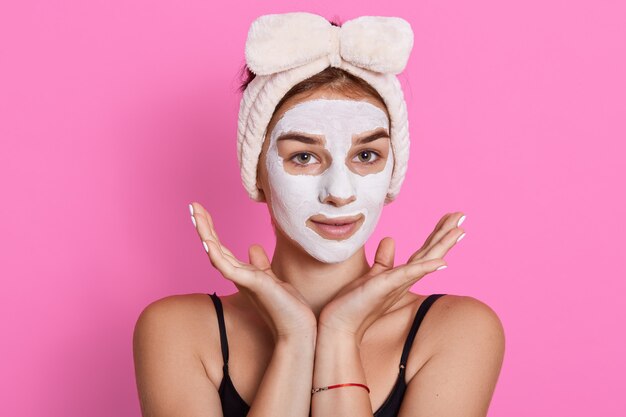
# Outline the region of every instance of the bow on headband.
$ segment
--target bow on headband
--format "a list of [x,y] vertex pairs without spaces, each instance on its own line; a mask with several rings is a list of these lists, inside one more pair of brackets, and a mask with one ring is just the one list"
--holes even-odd
[[347,21],[340,27],[334,26],[325,18],[315,14],[303,12],[264,15],[257,18],[251,25],[245,47],[246,62],[250,70],[257,75],[267,75],[294,68],[325,57],[329,60],[331,66],[338,66],[341,59],[359,67],[376,72],[398,74],[404,70],[413,45],[413,34],[410,24],[404,19],[397,17],[363,16]]

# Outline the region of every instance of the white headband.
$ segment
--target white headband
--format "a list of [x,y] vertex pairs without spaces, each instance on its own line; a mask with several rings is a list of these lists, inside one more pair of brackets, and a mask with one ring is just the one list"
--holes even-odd
[[331,66],[340,68],[366,81],[380,94],[384,101],[390,116],[390,139],[395,162],[386,202],[392,201],[398,194],[406,172],[409,153],[408,117],[402,89],[396,75],[404,70],[413,45],[413,34],[410,24],[405,20],[397,17],[363,16],[344,22],[341,27],[334,26],[322,16],[304,12],[263,15],[255,19],[250,26],[245,47],[246,65],[256,76],[246,87],[240,105],[238,120],[237,155],[241,170],[242,181],[250,197],[257,202],[261,199],[256,184],[258,162],[267,128],[277,104],[293,86]]

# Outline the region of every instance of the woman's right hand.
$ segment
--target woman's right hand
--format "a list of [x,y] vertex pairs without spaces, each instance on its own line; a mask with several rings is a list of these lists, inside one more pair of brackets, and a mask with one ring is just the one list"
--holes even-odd
[[292,285],[277,278],[273,272],[267,255],[261,245],[252,245],[249,249],[249,263],[241,262],[219,240],[211,216],[198,202],[190,203],[190,208],[192,220],[214,267],[220,271],[223,276],[233,282],[239,290],[247,296],[255,306],[272,331],[275,341],[292,337],[308,336],[315,335],[317,327],[317,320],[305,299]]

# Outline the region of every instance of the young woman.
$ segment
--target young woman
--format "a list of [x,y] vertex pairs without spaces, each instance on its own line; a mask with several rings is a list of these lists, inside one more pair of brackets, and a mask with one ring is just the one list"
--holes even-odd
[[212,265],[240,290],[232,295],[196,294],[170,296],[151,303],[139,316],[134,333],[134,361],[143,416],[318,416],[486,416],[504,356],[504,330],[494,310],[473,297],[440,294],[422,295],[409,291],[419,279],[446,266],[444,255],[466,234],[460,226],[466,217],[461,211],[444,214],[422,246],[404,264],[394,265],[394,240],[385,237],[379,244],[373,264],[368,263],[363,246],[373,231],[383,206],[394,199],[402,181],[408,156],[408,125],[404,103],[394,74],[403,68],[413,43],[409,24],[399,18],[363,17],[337,25],[308,12],[261,16],[251,26],[246,47],[247,71],[240,115],[238,150],[244,184],[253,200],[266,202],[277,239],[271,263],[261,245],[251,245],[248,262],[238,259],[221,243],[209,213],[197,202],[190,203],[191,218]]

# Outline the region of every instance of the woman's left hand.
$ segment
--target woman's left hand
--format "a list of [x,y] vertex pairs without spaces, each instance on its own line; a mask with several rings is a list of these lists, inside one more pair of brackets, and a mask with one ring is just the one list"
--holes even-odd
[[346,286],[323,308],[318,320],[318,331],[346,335],[355,338],[356,342],[360,343],[366,330],[405,294],[413,284],[427,274],[447,265],[443,257],[457,242],[464,231],[460,226],[464,213],[457,212],[444,215],[426,240],[423,246],[409,258],[406,264],[393,268],[395,249],[394,241],[388,237],[381,240],[376,252],[374,264],[366,274]]

